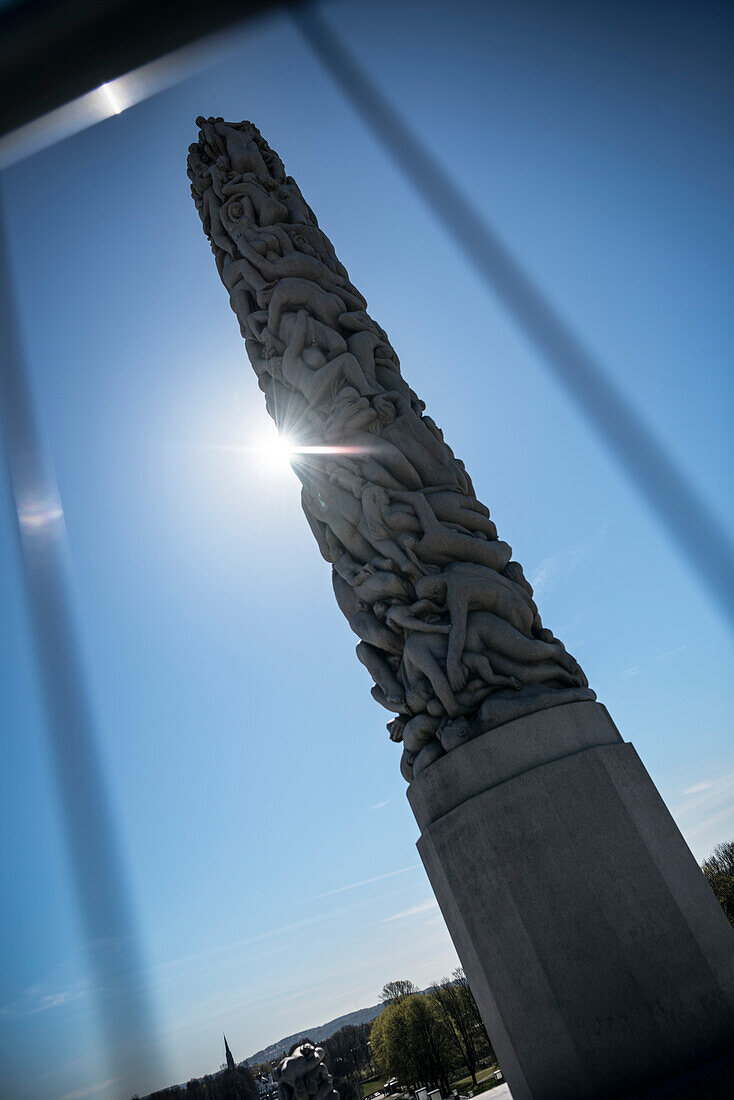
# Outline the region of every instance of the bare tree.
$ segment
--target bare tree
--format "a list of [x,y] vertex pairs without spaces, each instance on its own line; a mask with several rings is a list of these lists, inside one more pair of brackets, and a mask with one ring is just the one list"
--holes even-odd
[[386,1005],[393,1004],[410,995],[420,992],[413,982],[409,980],[404,979],[387,982],[384,986],[379,996],[379,1001]]
[[729,841],[716,846],[710,856],[702,863],[701,868],[713,891],[730,922],[734,925],[734,841]]
[[478,1026],[474,1000],[465,978],[457,979],[455,970],[453,979],[446,977],[431,987],[431,995],[439,1011],[443,1015],[450,1027],[462,1061],[469,1071],[473,1085],[477,1085],[476,1073],[482,1047],[486,1047],[486,1031]]

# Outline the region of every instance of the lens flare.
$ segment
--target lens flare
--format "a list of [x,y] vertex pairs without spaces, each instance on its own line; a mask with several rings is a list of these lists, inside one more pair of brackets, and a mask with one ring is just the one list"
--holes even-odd
[[295,448],[292,440],[286,433],[280,434],[276,429],[268,438],[265,445],[265,452],[264,456],[269,463],[278,470],[283,469],[290,468],[290,463],[294,453]]
[[292,469],[292,463],[300,459],[307,462],[309,456],[347,455],[357,453],[361,448],[344,445],[306,445],[289,432],[280,432],[274,427],[262,433],[255,444],[247,450],[256,455],[260,465],[265,468],[272,474],[279,475],[284,471]]

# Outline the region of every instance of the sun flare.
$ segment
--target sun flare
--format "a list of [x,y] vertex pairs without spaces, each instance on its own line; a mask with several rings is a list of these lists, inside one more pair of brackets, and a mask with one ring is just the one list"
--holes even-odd
[[292,468],[292,461],[300,459],[307,462],[309,456],[342,455],[357,453],[358,448],[341,445],[305,445],[286,432],[279,433],[274,426],[262,433],[252,447],[247,449],[256,455],[261,466],[276,476]]

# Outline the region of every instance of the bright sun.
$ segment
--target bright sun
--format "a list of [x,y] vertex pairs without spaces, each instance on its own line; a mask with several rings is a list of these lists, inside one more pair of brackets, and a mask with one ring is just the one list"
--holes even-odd
[[280,434],[276,431],[273,435],[268,444],[268,454],[274,464],[283,467],[290,467],[290,461],[296,449],[291,439],[285,434]]
[[251,449],[251,452],[264,472],[268,473],[272,476],[279,476],[291,469],[290,462],[296,450],[293,441],[286,433],[280,434],[274,425],[260,433]]
[[279,433],[273,424],[268,429],[258,433],[252,445],[246,449],[256,461],[262,472],[277,477],[292,470],[292,458],[302,455],[307,462],[309,455],[337,455],[356,453],[357,448],[341,445],[302,445],[286,432]]

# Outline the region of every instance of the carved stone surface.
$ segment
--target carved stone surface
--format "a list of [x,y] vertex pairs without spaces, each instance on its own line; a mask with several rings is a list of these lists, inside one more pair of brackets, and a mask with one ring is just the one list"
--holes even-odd
[[339,1092],[333,1088],[333,1080],[324,1062],[324,1048],[314,1046],[306,1042],[299,1046],[281,1062],[274,1075],[278,1085],[279,1100],[339,1100]]
[[335,597],[359,641],[356,654],[373,678],[372,696],[397,717],[387,724],[392,740],[403,742],[402,773],[408,781],[450,750],[507,721],[560,704],[596,698],[576,660],[541,622],[531,588],[507,543],[500,540],[487,508],[477,500],[467,471],[400,372],[399,361],[383,329],[366,313],[366,301],[352,283],[296,184],[254,125],[199,118],[199,142],[189,147],[188,168],[194,198],[271,416],[294,449],[293,466],[302,484],[302,505],[323,557],[332,565]]

